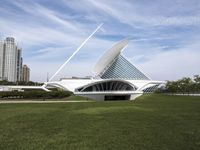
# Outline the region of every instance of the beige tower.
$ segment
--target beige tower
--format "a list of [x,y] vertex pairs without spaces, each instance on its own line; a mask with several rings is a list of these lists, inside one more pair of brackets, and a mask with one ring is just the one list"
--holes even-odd
[[27,82],[31,81],[30,80],[30,69],[27,65],[23,65],[23,69],[22,67],[23,72],[22,77],[22,81]]

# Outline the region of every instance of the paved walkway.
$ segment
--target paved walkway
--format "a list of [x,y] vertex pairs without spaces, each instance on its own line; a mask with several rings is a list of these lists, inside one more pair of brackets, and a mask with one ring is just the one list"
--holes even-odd
[[171,93],[167,95],[171,95],[184,96],[200,96],[200,94],[181,94]]
[[7,104],[14,103],[12,104],[21,103],[69,103],[84,102],[92,102],[90,101],[82,101],[84,100],[80,101],[76,100],[62,101],[30,101],[26,100],[22,101],[18,100],[2,100],[4,101],[0,100],[0,104]]

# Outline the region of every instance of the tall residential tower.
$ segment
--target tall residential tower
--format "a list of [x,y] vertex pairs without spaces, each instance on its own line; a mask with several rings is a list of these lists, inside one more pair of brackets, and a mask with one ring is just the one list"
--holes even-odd
[[4,75],[4,57],[5,59],[4,52],[4,41],[1,40],[0,43],[0,80],[5,80],[3,79]]
[[16,42],[15,44],[15,39],[12,37],[7,37],[4,41],[0,41],[0,80],[5,80],[13,82],[20,81],[22,80],[22,50],[18,48]]

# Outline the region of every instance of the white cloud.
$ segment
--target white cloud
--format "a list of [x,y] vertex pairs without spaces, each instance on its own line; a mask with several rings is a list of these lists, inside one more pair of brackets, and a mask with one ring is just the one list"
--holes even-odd
[[192,77],[192,76],[200,73],[200,69],[199,64],[200,64],[200,60],[199,58],[200,54],[199,47],[200,49],[200,44],[196,43],[192,44],[182,48],[177,49],[173,51],[170,51],[162,52],[152,55],[146,56],[150,58],[150,60],[144,62],[139,64],[138,65],[154,79],[161,80],[171,80],[181,78],[185,76],[187,76]]

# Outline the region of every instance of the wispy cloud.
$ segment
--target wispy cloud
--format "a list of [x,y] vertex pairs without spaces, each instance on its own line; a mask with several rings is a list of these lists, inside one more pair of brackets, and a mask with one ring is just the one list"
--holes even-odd
[[69,29],[73,30],[74,31],[79,31],[78,27],[77,29],[73,22],[67,21],[65,18],[65,20],[58,16],[60,14],[56,12],[56,11],[48,9],[48,8],[41,5],[37,3],[33,2],[32,1],[30,6],[30,3],[26,4],[27,3],[20,3],[16,1],[13,1],[12,4],[13,4],[24,11],[34,16],[41,17],[39,18],[47,19],[52,23],[57,23],[57,24]]
[[[137,12],[137,8],[135,10],[135,3],[132,1],[117,1],[119,2],[114,1],[110,1],[107,3],[104,1],[88,0],[92,5],[101,11],[102,11],[108,15],[117,19],[123,23],[125,23],[131,25],[131,26],[140,28],[141,23],[142,24],[146,26],[148,25],[153,26],[158,26],[162,25],[166,26],[173,25],[177,26],[182,25],[199,25],[200,23],[200,16],[199,14],[195,15],[194,14],[189,16],[169,16],[160,14],[154,15],[156,14],[151,14],[149,13],[144,15]],[[145,11],[144,7],[143,4],[138,6],[137,7],[139,7]],[[162,1],[158,4],[162,5]],[[182,9],[184,10],[183,6]]]

